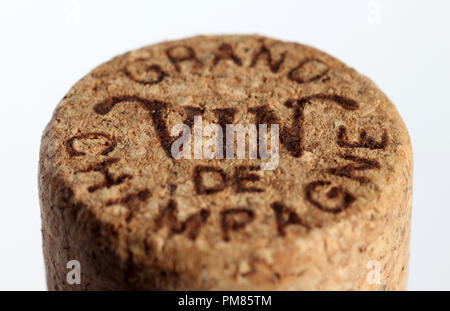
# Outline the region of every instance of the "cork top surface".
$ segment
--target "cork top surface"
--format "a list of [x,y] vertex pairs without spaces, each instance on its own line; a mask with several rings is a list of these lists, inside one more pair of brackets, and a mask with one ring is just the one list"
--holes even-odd
[[[199,274],[205,266],[217,264],[223,273],[258,278],[263,274],[252,274],[253,270],[278,265],[280,274],[288,275],[298,257],[307,258],[310,249],[327,249],[327,238],[333,238],[335,250],[339,249],[339,239],[362,235],[369,240],[377,236],[383,222],[389,221],[388,215],[397,208],[390,198],[402,192],[410,177],[411,153],[407,131],[395,108],[373,82],[329,55],[307,46],[279,41],[260,36],[201,36],[183,40],[161,43],[129,52],[101,65],[80,80],[61,101],[44,133],[41,152],[41,168],[60,179],[71,191],[71,199],[113,229],[115,235],[105,236],[120,257],[147,265]],[[226,159],[226,124],[267,125],[267,150],[276,145],[270,141],[273,125],[279,125],[278,164],[272,169],[261,169],[261,164],[269,162],[258,152],[256,158],[251,158],[248,146],[244,158]],[[202,152],[207,142],[215,142],[205,133],[208,124],[216,124],[224,131],[214,139],[224,143],[223,150],[210,149],[223,157],[208,159],[205,152],[195,155],[194,131],[203,130]],[[174,159],[171,149],[181,134],[172,135],[178,123],[191,132],[191,158]]]

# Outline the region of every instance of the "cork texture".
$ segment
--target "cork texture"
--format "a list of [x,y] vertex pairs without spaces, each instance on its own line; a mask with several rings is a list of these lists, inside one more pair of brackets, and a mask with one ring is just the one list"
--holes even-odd
[[[404,290],[407,280],[412,188],[412,151],[406,127],[393,104],[370,80],[329,55],[307,46],[255,36],[202,36],[148,46],[119,56],[98,67],[80,80],[60,102],[42,136],[39,169],[39,189],[47,283],[51,290]],[[275,170],[259,170],[262,159],[173,159],[169,150],[176,137],[170,136],[173,126],[180,123],[192,126],[194,116],[202,116],[203,124],[280,124],[279,164]],[[74,259],[81,263],[81,285],[66,284],[67,262]],[[376,261],[382,274],[379,282],[368,282],[368,263]]]

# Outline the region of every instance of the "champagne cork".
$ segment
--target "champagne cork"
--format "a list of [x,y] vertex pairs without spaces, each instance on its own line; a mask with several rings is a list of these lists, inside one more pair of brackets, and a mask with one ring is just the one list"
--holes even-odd
[[39,189],[47,282],[49,290],[404,290],[407,281],[412,188],[412,152],[407,130],[395,107],[371,80],[329,55],[310,47],[255,35],[201,36],[148,46],[119,56],[98,67],[81,79],[60,102],[42,136],[39,169]]

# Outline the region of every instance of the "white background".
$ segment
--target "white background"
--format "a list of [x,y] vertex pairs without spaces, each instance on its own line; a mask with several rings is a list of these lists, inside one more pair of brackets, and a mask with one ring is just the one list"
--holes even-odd
[[415,173],[409,290],[450,289],[450,191],[449,187],[450,159],[450,83],[449,1],[383,1],[379,0],[323,1],[169,1],[2,1],[0,5],[0,192],[0,290],[45,290],[45,283],[40,226],[40,215],[37,188],[37,165],[41,132],[50,119],[54,107],[75,82],[94,67],[120,53],[162,40],[173,39],[199,34],[236,33],[257,33],[312,45],[333,55],[372,78],[397,106],[409,129],[414,149]]

